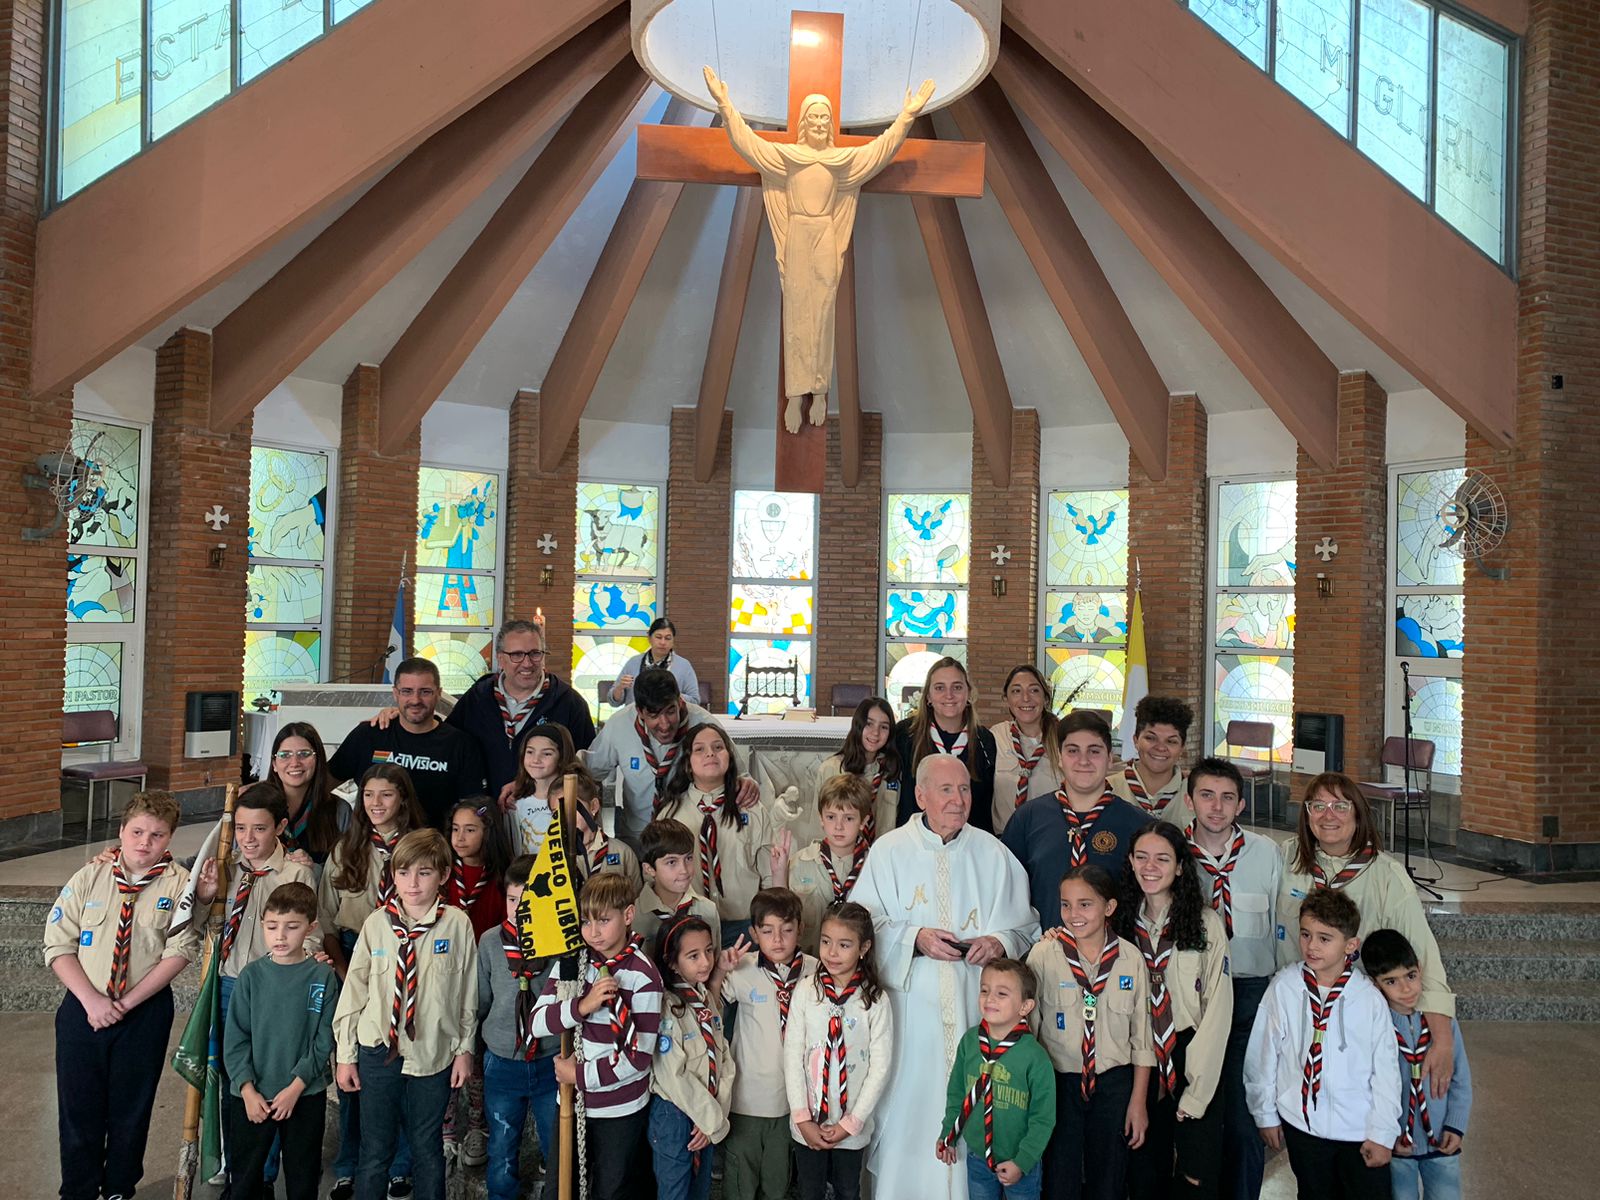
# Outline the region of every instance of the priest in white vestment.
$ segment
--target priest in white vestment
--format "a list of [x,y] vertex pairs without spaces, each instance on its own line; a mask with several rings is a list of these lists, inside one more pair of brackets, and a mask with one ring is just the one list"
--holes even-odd
[[978,995],[982,965],[1001,957],[1021,958],[1040,935],[1038,916],[1029,901],[1028,879],[1022,867],[997,838],[966,825],[971,803],[970,777],[962,760],[944,755],[929,755],[919,764],[915,794],[920,813],[911,822],[877,838],[850,897],[872,912],[877,936],[873,950],[889,993],[894,1017],[894,1058],[888,1090],[877,1108],[875,1135],[868,1156],[875,1200],[967,1200],[966,1165],[945,1166],[935,1156],[935,1143],[942,1131],[948,1077],[961,1036],[979,1022]]

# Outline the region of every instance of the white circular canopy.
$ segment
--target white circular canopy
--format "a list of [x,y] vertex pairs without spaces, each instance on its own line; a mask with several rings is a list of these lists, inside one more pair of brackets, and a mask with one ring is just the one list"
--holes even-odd
[[748,121],[782,127],[787,123],[791,8],[844,14],[841,128],[885,125],[899,115],[907,92],[931,77],[937,88],[925,111],[932,111],[964,96],[990,72],[999,51],[1001,0],[797,0],[793,5],[776,0],[632,0],[632,41],[635,54],[648,73],[667,91],[702,108],[714,109],[701,72],[709,64],[728,84],[732,102]]

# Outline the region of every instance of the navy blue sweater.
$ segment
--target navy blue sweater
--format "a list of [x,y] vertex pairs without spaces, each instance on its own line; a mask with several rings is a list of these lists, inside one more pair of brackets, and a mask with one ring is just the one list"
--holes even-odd
[[[491,673],[479,679],[457,702],[447,719],[448,723],[471,734],[482,748],[490,796],[497,796],[502,788],[515,778],[517,768],[512,740],[507,738],[500,708],[494,694],[497,673]],[[595,731],[589,707],[581,695],[560,679],[550,675],[550,685],[527,719],[532,724],[547,722],[566,726],[577,750],[587,749],[594,739]]]

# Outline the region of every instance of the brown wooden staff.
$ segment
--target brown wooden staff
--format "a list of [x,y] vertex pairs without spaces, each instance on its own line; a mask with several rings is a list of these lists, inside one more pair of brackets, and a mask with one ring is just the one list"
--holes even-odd
[[[559,1091],[558,1159],[558,1200],[573,1200],[576,1141],[576,1085],[563,1083]],[[573,773],[564,776],[560,816],[564,848],[572,844],[565,839],[577,837],[576,815],[578,779]],[[573,1033],[569,1030],[561,1033],[560,1054],[564,1057],[573,1055]],[[579,955],[567,955],[558,969],[575,974]],[[568,864],[569,871],[574,858],[569,852]]]

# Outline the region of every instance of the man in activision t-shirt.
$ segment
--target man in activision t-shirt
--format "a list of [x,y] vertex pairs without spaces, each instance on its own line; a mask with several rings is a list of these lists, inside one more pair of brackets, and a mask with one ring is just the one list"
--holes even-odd
[[336,780],[359,779],[372,764],[385,763],[407,769],[429,824],[448,833],[444,823],[452,806],[459,799],[485,793],[485,773],[481,748],[473,735],[442,721],[434,714],[442,688],[437,666],[427,659],[409,658],[398,664],[392,688],[399,719],[388,722],[385,729],[363,720],[349,732],[328,764]]

